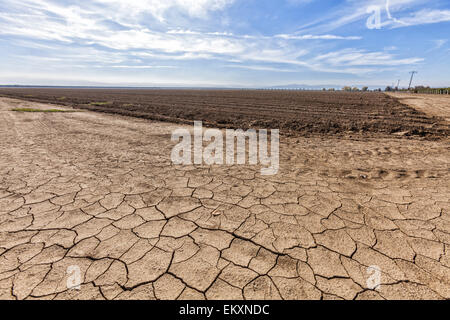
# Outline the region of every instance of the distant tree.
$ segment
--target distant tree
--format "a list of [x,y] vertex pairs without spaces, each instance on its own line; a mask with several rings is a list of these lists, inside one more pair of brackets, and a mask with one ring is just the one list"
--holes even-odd
[[385,90],[386,92],[390,92],[393,91],[392,87],[388,86],[387,86]]
[[361,90],[358,89],[360,88],[354,87],[352,89],[353,92],[357,92]]
[[348,86],[345,86],[345,88],[344,86],[342,90],[348,92],[352,91],[352,88]]
[[335,91],[335,88],[329,88],[328,91]]
[[364,92],[367,92],[369,88],[366,86],[362,88],[363,93]]

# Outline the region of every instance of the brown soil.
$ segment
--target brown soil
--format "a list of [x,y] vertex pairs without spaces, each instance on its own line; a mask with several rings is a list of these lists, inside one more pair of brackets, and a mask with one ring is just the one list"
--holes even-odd
[[403,103],[411,106],[417,110],[431,116],[439,117],[443,117],[446,121],[450,122],[450,95],[441,95],[419,94],[395,93],[390,93],[390,95],[398,100]]
[[[171,133],[182,125],[90,112],[42,113],[19,113],[10,110],[19,107],[50,109],[51,105],[0,97],[0,299],[190,299],[289,299],[450,299],[450,146],[448,138],[435,140],[368,137],[350,138],[333,136],[295,137],[282,136],[280,146],[280,172],[275,176],[261,176],[259,166],[174,166],[170,159],[172,147]],[[67,285],[73,267],[80,268],[80,290],[70,290]],[[380,286],[374,290],[370,285],[370,265],[380,268]]]
[[196,90],[136,90],[102,89],[61,89],[1,88],[0,95],[20,98],[35,101],[70,106],[100,112],[111,113],[147,119],[183,123],[190,123],[194,120],[203,121],[206,125],[218,127],[246,128],[255,127],[273,129],[279,128],[282,133],[305,136],[313,134],[378,134],[402,136],[421,136],[436,138],[448,136],[450,132],[450,126],[441,118],[427,115],[408,106],[382,93],[313,92],[309,91]]

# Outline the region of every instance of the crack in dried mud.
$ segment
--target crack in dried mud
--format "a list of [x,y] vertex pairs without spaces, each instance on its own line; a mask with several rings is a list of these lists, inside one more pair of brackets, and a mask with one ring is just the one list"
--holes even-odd
[[[432,141],[380,138],[363,139],[327,138],[282,138],[280,174],[264,178],[255,166],[174,166],[170,160],[171,149],[170,134],[178,125],[87,112],[56,114],[19,114],[8,111],[18,103],[37,105],[1,97],[0,102],[0,164],[0,299],[450,299],[450,147],[448,139]],[[67,290],[67,266],[78,265],[82,274],[81,290]],[[380,290],[367,289],[367,267],[377,265],[382,271]]]

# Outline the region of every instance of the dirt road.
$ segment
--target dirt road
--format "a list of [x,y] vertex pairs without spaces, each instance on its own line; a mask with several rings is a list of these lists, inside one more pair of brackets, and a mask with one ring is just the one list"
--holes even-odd
[[450,123],[450,95],[441,95],[419,94],[395,93],[388,94],[398,99],[402,102],[426,114],[433,116],[441,117]]
[[[171,164],[171,132],[180,125],[89,112],[65,113],[20,113],[9,111],[15,106],[50,107],[34,103],[2,98],[0,102],[0,299],[330,299],[450,299],[450,140],[427,141],[402,138],[393,139],[295,138],[281,138],[280,171],[276,176],[261,176],[256,166],[175,166]],[[380,286],[375,290],[367,288],[377,283],[377,269],[380,269]],[[69,290],[79,279],[81,283],[79,290]]]

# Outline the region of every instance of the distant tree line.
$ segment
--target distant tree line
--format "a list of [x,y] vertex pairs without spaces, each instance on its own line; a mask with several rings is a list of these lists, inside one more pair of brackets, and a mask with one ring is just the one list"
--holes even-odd
[[[349,92],[366,92],[370,91],[369,88],[370,87],[365,86],[360,89],[361,88],[355,87],[346,86],[342,88],[342,91]],[[377,89],[373,91],[381,91],[381,89]]]
[[[408,90],[408,89],[401,88],[388,86],[383,90],[386,92],[410,92],[419,93],[442,94],[450,94],[450,87],[446,88],[432,88],[428,86],[417,86]],[[340,91],[349,92],[380,92],[384,91],[380,88],[371,90],[370,91],[368,85],[361,88],[348,86],[344,86]],[[336,88],[323,88],[322,91],[336,91]]]
[[390,91],[409,92],[417,93],[430,94],[450,94],[450,87],[444,88],[432,88],[428,86],[417,86],[413,88],[409,89],[404,89],[392,88],[388,86],[385,91]]

